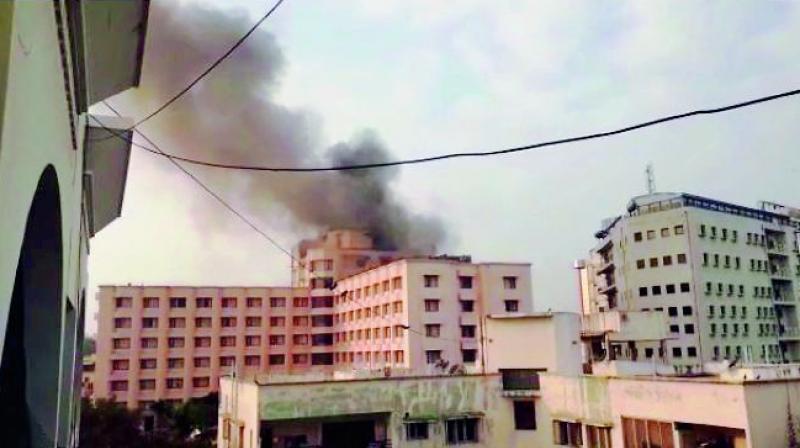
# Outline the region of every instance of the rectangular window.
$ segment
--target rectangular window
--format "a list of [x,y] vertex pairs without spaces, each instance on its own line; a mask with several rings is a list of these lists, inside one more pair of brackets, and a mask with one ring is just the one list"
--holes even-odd
[[448,445],[454,445],[468,443],[477,443],[479,440],[478,428],[479,418],[463,418],[461,419],[454,419],[446,420],[445,430],[446,436],[446,441]]
[[669,326],[670,333],[678,334],[680,332],[680,328],[679,325],[676,325],[674,324]]
[[157,360],[153,358],[148,358],[146,359],[140,359],[140,369],[143,370],[149,370],[156,369],[157,367]]
[[270,326],[273,327],[284,327],[285,325],[285,317],[270,317]]
[[172,297],[169,302],[170,304],[170,308],[186,308],[186,298],[182,297]]
[[428,312],[435,312],[439,311],[439,300],[435,299],[427,299],[424,301],[425,307],[425,311]]
[[284,345],[285,343],[285,336],[283,335],[270,335],[269,338],[269,345],[273,346],[277,346]]
[[471,276],[459,276],[459,285],[461,289],[472,289],[473,287],[473,277]]
[[697,355],[697,351],[696,347],[692,346],[688,346],[690,347],[687,347],[687,356],[690,357],[696,357]]
[[247,317],[246,318],[246,326],[249,327],[260,327],[261,325],[261,317],[251,316]]
[[234,336],[224,336],[220,337],[220,346],[223,347],[232,347],[236,345],[236,337]]
[[681,347],[673,347],[672,350],[672,357],[675,358],[681,358],[682,356],[682,351]]
[[649,259],[649,265],[651,268],[655,268],[659,266],[659,259],[654,257]]
[[145,379],[139,381],[139,386],[140,390],[154,390],[156,386],[156,382],[155,379]]
[[514,414],[515,430],[536,430],[536,416],[534,402],[531,400],[518,400],[513,402],[514,410]]
[[210,378],[208,377],[197,377],[192,379],[192,383],[193,387],[198,388],[205,388],[210,386]]
[[517,287],[517,279],[519,279],[515,276],[504,276],[503,279],[504,288],[507,289],[516,289]]
[[439,281],[439,276],[437,275],[425,275],[423,276],[424,282],[424,286],[428,288],[433,288],[438,287]]
[[668,315],[671,317],[677,317],[678,315],[678,311],[677,307],[668,307]]
[[194,358],[193,363],[195,368],[207,368],[211,366],[210,359],[209,357],[198,357]]
[[680,291],[685,293],[686,292],[690,292],[691,288],[690,287],[690,283],[686,282],[680,284]]
[[234,317],[225,317],[221,318],[221,326],[226,328],[235,327],[237,323],[237,319]]
[[274,308],[278,308],[285,307],[286,305],[286,299],[283,297],[271,297],[270,300],[270,307]]
[[309,306],[308,299],[307,297],[297,297],[293,298],[293,306],[297,308],[307,307]]
[[179,389],[183,388],[183,379],[181,378],[168,378],[166,384],[167,389]]
[[644,259],[640,259],[636,261],[637,269],[645,269],[646,265],[646,261]]
[[464,364],[474,364],[476,361],[477,354],[477,350],[475,349],[462,349],[462,359]]
[[642,241],[643,237],[642,232],[635,232],[634,235],[634,240],[635,242],[639,242]]
[[476,334],[476,326],[474,325],[462,325],[461,328],[461,337],[464,338],[475,338]]
[[666,255],[662,257],[662,262],[663,266],[668,266],[672,265],[672,258],[670,255]]
[[673,429],[671,423],[622,417],[623,448],[659,447],[670,448],[676,446],[673,439]]
[[208,297],[198,297],[200,298],[196,298],[195,302],[196,304],[196,308],[211,308],[212,304],[212,299]]
[[[256,355],[247,355],[249,356],[245,356],[244,362],[245,366],[253,367],[257,367],[260,366],[261,361],[260,356]],[[272,356],[284,356],[282,355],[269,355]]]
[[157,348],[158,344],[158,342],[157,338],[141,338],[140,343],[140,347],[144,349],[152,349]]
[[116,308],[131,308],[132,306],[132,298],[130,297],[116,297],[115,300],[115,304]]
[[673,294],[676,292],[676,288],[674,284],[669,284],[665,286],[666,293],[669,294]]
[[661,231],[661,237],[669,237],[670,235],[670,229],[668,228],[662,228]]
[[683,306],[682,308],[682,312],[683,316],[692,316],[693,314],[693,308],[690,306]]
[[680,264],[686,264],[687,262],[687,258],[686,254],[677,254],[677,263]]
[[296,354],[292,355],[292,363],[298,365],[304,365],[309,363],[309,358],[308,354]]
[[553,441],[555,445],[564,446],[580,447],[583,446],[582,435],[582,425],[579,423],[567,422],[565,421],[553,420],[553,435],[554,439]]
[[311,353],[311,365],[333,365],[333,353]]
[[246,306],[249,308],[260,308],[262,305],[262,299],[259,297],[248,297],[246,300]]
[[428,350],[424,353],[426,353],[426,360],[427,364],[434,364],[437,362],[441,359],[441,350]]
[[159,306],[159,298],[155,297],[147,297],[143,298],[143,307],[146,308],[158,308]]
[[111,381],[110,386],[111,390],[114,391],[127,391],[128,389],[128,382],[123,380],[117,380],[115,381]]
[[655,230],[648,230],[647,233],[647,238],[648,240],[652,240],[655,239],[656,235]]
[[261,345],[261,337],[257,335],[249,335],[245,337],[245,345],[249,347],[256,347]]
[[269,355],[268,360],[269,365],[284,365],[285,363],[285,355],[281,354],[271,354],[273,355]]
[[146,329],[150,329],[157,328],[158,326],[158,318],[142,318],[142,328]]
[[212,318],[208,317],[197,317],[199,318],[195,318],[195,327],[198,328],[211,328],[212,326]]
[[646,287],[639,287],[639,296],[642,297],[647,297],[648,295],[648,288]]
[[519,310],[519,301],[517,300],[506,300],[504,301],[505,307],[505,311],[508,312],[518,312]]
[[308,345],[309,341],[309,338],[307,334],[297,334],[292,336],[292,341],[294,345]]
[[656,286],[652,286],[652,294],[653,296],[657,296],[662,294],[662,290],[660,285],[654,285]]
[[185,328],[186,324],[186,322],[185,318],[181,317],[179,318],[169,318],[168,325],[169,323],[169,328]]
[[118,360],[113,360],[112,363],[112,370],[117,371],[125,371],[129,370],[129,360],[125,359],[120,359]]
[[311,297],[311,308],[329,308],[333,307],[333,296],[321,296],[319,297]]
[[425,327],[425,332],[427,337],[431,337],[436,338],[440,337],[441,328],[441,324],[426,324]]
[[195,337],[194,340],[194,346],[200,348],[206,348],[211,347],[211,338],[209,337]]
[[131,328],[131,318],[115,318],[114,321],[114,328],[116,329],[120,329]]
[[317,315],[311,317],[311,327],[329,327],[333,326],[333,315]]
[[405,424],[406,440],[427,440],[429,437],[429,422],[406,422]]
[[237,306],[237,298],[233,297],[223,297],[222,300],[222,308],[236,308]]
[[225,357],[220,357],[219,361],[221,367],[230,367],[234,366],[235,362],[235,357],[233,356],[223,356]]
[[684,333],[687,334],[694,334],[694,325],[692,324],[685,324],[684,327]]
[[474,301],[470,300],[460,300],[461,311],[464,312],[473,312],[474,310]]
[[684,226],[682,225],[678,225],[674,227],[674,231],[675,235],[683,235],[685,232]]
[[180,369],[184,368],[184,359],[182,358],[169,358],[167,361],[167,365],[168,369]]

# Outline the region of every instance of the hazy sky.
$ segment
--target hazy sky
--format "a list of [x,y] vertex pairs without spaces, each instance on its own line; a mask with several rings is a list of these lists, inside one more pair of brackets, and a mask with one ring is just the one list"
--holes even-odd
[[[256,33],[273,33],[287,63],[270,95],[280,104],[309,116],[321,126],[320,142],[325,145],[348,139],[366,129],[374,130],[397,158],[407,158],[449,152],[501,148],[603,130],[695,108],[715,106],[800,87],[800,2],[726,1],[623,2],[419,0],[288,0]],[[534,299],[538,309],[577,310],[577,287],[571,261],[584,256],[594,242],[593,234],[602,218],[622,213],[629,198],[645,191],[644,168],[651,161],[659,191],[685,191],[751,206],[761,199],[800,206],[800,97],[710,117],[698,118],[607,139],[500,157],[443,162],[402,168],[392,187],[417,212],[439,215],[447,226],[448,242],[441,252],[470,254],[481,261],[530,261],[533,265]],[[89,285],[116,283],[243,285],[283,285],[289,282],[289,258],[233,217],[164,160],[133,149],[122,217],[92,239]],[[286,247],[312,230],[295,224],[282,208],[270,206],[265,196],[265,208],[243,210]],[[272,3],[263,1],[229,1],[224,8],[245,10],[254,22]],[[151,15],[169,7],[219,7],[220,2],[154,0]],[[193,167],[192,171],[214,186],[224,176],[242,176]],[[91,302],[86,327],[94,333],[96,304]],[[126,110],[124,97],[111,100],[137,119],[145,111]],[[236,204],[236,189],[228,187],[223,194]],[[148,122],[151,138],[160,139],[158,127]],[[185,148],[165,147],[180,154]]]

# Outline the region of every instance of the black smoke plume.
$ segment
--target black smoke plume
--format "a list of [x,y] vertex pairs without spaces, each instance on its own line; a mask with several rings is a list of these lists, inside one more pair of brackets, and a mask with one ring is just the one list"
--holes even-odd
[[[221,162],[281,166],[300,166],[339,165],[392,160],[391,155],[375,134],[367,131],[349,141],[321,149],[318,141],[319,125],[311,114],[287,108],[274,101],[273,94],[278,89],[286,60],[273,35],[264,29],[271,25],[266,22],[228,59],[184,97],[143,126],[143,131],[155,130],[165,150],[185,156]],[[320,230],[332,228],[359,228],[368,230],[382,249],[430,250],[443,240],[444,232],[440,219],[411,212],[392,191],[390,184],[397,174],[396,167],[368,170],[298,174],[253,173],[245,172],[200,173],[238,205],[247,207],[250,212],[288,213],[295,226]],[[196,4],[160,1],[152,3],[141,87],[126,100],[130,107],[141,115],[152,110],[184,86],[221,54],[246,31],[254,19],[241,12],[203,7]],[[326,82],[325,74],[321,72],[317,82]]]

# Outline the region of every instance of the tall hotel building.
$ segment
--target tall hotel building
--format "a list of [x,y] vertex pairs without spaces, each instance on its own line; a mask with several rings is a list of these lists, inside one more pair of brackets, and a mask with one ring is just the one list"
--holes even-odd
[[[800,361],[800,333],[798,317],[798,282],[800,278],[800,257],[798,253],[798,233],[800,229],[800,210],[763,202],[759,208],[751,208],[687,194],[656,193],[631,199],[626,214],[605,221],[596,235],[598,241],[588,260],[580,261],[584,315],[602,313],[606,311],[651,311],[664,313],[669,339],[665,342],[629,342],[625,344],[610,344],[608,350],[598,349],[593,356],[617,359],[664,358],[682,372],[702,371],[704,362],[724,359],[746,363],[780,363]],[[606,346],[599,339],[596,347]]]
[[100,286],[99,299],[95,396],[124,402],[131,408],[159,400],[184,400],[217,390],[219,377],[236,370],[243,376],[258,373],[288,374],[312,371],[328,372],[357,369],[396,369],[426,372],[442,368],[470,371],[482,370],[483,321],[488,314],[533,311],[529,264],[475,264],[467,257],[435,257],[374,250],[371,240],[363,231],[330,231],[317,240],[301,242],[297,248],[292,287],[108,286]]

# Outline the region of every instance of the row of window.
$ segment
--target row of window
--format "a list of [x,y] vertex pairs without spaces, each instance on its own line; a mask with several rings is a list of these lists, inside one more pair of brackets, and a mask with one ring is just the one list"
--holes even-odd
[[[717,283],[715,288],[713,282],[706,282],[704,291],[706,295],[712,295],[716,290],[716,295],[721,296],[725,294],[729,297],[733,296],[744,297],[745,293],[745,285],[741,285],[727,284],[727,288],[724,283]],[[753,289],[752,297],[757,298],[773,298],[773,288],[768,286],[754,286]]]
[[[720,346],[713,346],[713,360],[726,359],[731,359],[735,356],[736,357],[741,358],[743,354],[743,347],[739,345],[735,346],[723,346],[724,356],[722,354]],[[781,351],[778,344],[763,344],[761,347],[760,359],[764,360],[769,359],[781,359]],[[752,346],[747,346],[747,350],[750,355],[752,355]]]
[[[734,323],[729,327],[729,323],[722,323],[719,327],[721,331],[719,334],[724,337],[729,336],[739,336],[740,327],[738,323]],[[772,336],[777,335],[778,328],[776,324],[770,324],[758,323],[759,331],[757,336]],[[742,331],[741,336],[745,337],[749,335],[749,323],[743,323],[741,327]],[[710,336],[717,336],[717,327],[716,323],[710,323]],[[730,327],[731,333],[728,332]]]
[[[115,304],[116,308],[131,308],[133,305],[133,297],[115,297]],[[159,308],[161,298],[157,297],[143,297],[142,302],[143,308]],[[240,302],[237,297],[222,297],[220,303],[222,308],[236,308]],[[183,297],[171,297],[169,300],[169,308],[186,308],[187,304],[187,299]],[[199,297],[195,299],[195,308],[212,308],[213,304],[212,298],[208,297]],[[248,308],[260,308],[263,304],[263,299],[259,297],[247,297],[244,302]],[[286,307],[287,301],[286,297],[271,297],[268,304],[273,308],[279,308]],[[308,297],[296,297],[292,299],[293,307],[309,307],[309,302]],[[314,297],[317,301],[321,307],[323,302],[319,302],[319,300],[333,300],[329,297]]]
[[[727,241],[730,234],[730,241],[734,243],[738,241],[738,231],[734,229],[720,228],[719,239],[722,241]],[[700,224],[698,236],[703,238],[707,236],[711,239],[716,239],[718,235],[717,228],[716,226],[709,226],[710,232],[707,232],[707,226],[704,224]],[[753,235],[759,236],[760,235],[748,233],[748,244],[751,239]]]
[[639,297],[658,296],[662,295],[662,293],[669,294],[674,294],[678,292],[683,293],[687,293],[691,291],[690,283],[684,282],[678,285],[674,284],[670,284],[664,285],[663,290],[661,285],[656,285],[649,287],[639,287]]
[[[673,232],[675,236],[676,235],[682,235],[685,233],[685,229],[683,225],[677,225],[671,228],[667,227],[661,228],[659,233],[662,238],[670,237]],[[643,241],[646,234],[646,240],[652,240],[656,239],[657,234],[657,230],[653,229],[645,232],[634,232],[634,241],[639,242]]]
[[[315,316],[296,316],[292,317],[292,322],[294,326],[308,326],[310,321],[312,327],[329,327],[333,325],[333,318],[329,315],[319,315]],[[113,320],[114,329],[127,329],[132,328],[132,318],[124,317],[118,317]],[[155,329],[159,327],[159,318],[151,317],[145,317],[141,319],[141,327],[144,329]],[[221,317],[219,320],[219,326],[223,328],[236,328],[239,321],[236,317]],[[212,328],[213,320],[209,317],[197,317],[194,320],[194,328]],[[168,328],[186,328],[186,318],[180,317],[168,318]],[[245,326],[251,328],[262,327],[262,318],[257,316],[249,316],[244,319]],[[269,325],[272,327],[285,327],[286,323],[286,317],[280,316],[269,317]]]
[[[718,317],[715,313],[717,306],[713,305],[709,305],[708,310],[708,317],[711,319],[715,317],[723,318],[727,317],[736,318],[737,316],[737,306],[731,304],[727,309],[725,305],[718,305],[719,312]],[[770,307],[763,307],[759,306],[755,308],[756,310],[756,319],[769,318],[774,318],[775,314],[774,308]],[[738,316],[742,318],[747,318],[747,307],[741,305]],[[726,312],[729,308],[730,313],[726,316]]]
[[[468,418],[448,419],[444,421],[444,429],[445,443],[448,445],[455,445],[477,443],[480,441],[480,418],[470,417]],[[437,425],[437,423],[430,421],[408,421],[404,423],[406,440],[425,440],[429,439],[431,433],[439,433],[436,430],[430,431],[430,425]],[[531,408],[533,403],[531,402]]]
[[[322,334],[298,334],[292,335],[292,343],[295,345],[309,345],[309,341],[312,346],[325,346],[332,345],[333,341],[333,335],[329,333]],[[114,338],[112,341],[112,347],[117,350],[131,349],[131,338]],[[212,337],[193,337],[193,347],[200,348],[208,348],[212,346]],[[140,338],[140,348],[147,349],[153,349],[158,348],[158,338],[152,337]],[[237,347],[237,342],[236,336],[220,336],[219,341],[219,347]],[[261,346],[262,337],[258,335],[249,335],[244,338],[245,347],[256,347]],[[184,348],[186,344],[185,338],[181,337],[168,337],[167,342],[169,348]],[[269,335],[268,340],[270,346],[282,346],[286,344],[286,335]]]
[[[184,378],[167,378],[165,381],[165,388],[172,390],[184,388]],[[110,387],[111,391],[117,392],[128,391],[128,380],[114,380],[110,382]],[[142,379],[138,381],[139,390],[156,390],[156,379]],[[192,379],[192,387],[197,388],[205,388],[210,387],[210,377],[196,377]]]
[[340,323],[356,321],[362,319],[369,319],[375,317],[388,316],[391,314],[399,314],[403,312],[404,308],[402,301],[395,301],[391,303],[385,303],[381,305],[369,306],[362,308],[338,313],[334,315],[334,323]]
[[[426,359],[426,363],[430,365],[437,364],[443,360],[442,355],[442,350],[426,350],[425,353]],[[477,354],[477,349],[462,349],[461,351],[462,359],[463,364],[473,364],[476,362]]]
[[[553,420],[552,424],[553,444],[559,446],[583,447],[583,424],[577,422],[557,420]],[[593,448],[611,448],[611,428],[591,425],[586,424],[586,428],[587,446]],[[654,447],[658,445],[641,445],[642,447],[647,446]]]
[[392,337],[398,338],[403,336],[404,332],[404,327],[401,325],[392,326],[358,329],[334,333],[336,343],[344,342],[348,342],[373,339],[377,340],[381,338],[388,339]]
[[[638,259],[636,262],[637,269],[642,270],[649,266],[651,268],[656,268],[660,266],[669,266],[673,265],[673,255],[665,255],[661,257],[652,257],[648,259]],[[685,253],[675,255],[675,261],[679,264],[687,264],[687,257]]]
[[[426,312],[438,312],[440,309],[440,299],[424,299],[424,308]],[[474,312],[474,300],[459,300],[460,308],[461,312]]]

